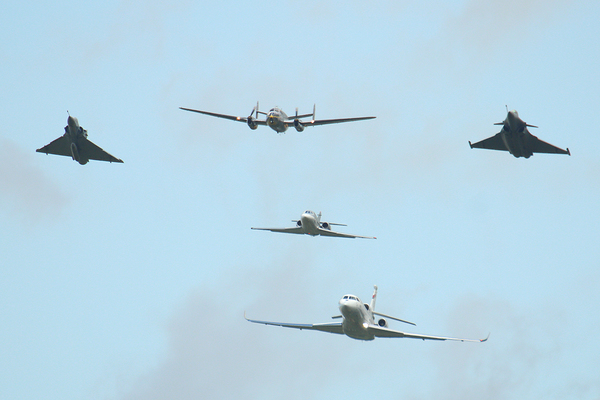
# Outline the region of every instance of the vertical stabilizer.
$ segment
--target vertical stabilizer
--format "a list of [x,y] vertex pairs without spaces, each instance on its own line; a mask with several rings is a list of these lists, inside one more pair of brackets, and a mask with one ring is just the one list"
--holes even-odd
[[374,291],[372,297],[371,303],[369,308],[371,313],[373,313],[375,308],[377,292],[377,288],[378,289],[376,285],[374,285]]

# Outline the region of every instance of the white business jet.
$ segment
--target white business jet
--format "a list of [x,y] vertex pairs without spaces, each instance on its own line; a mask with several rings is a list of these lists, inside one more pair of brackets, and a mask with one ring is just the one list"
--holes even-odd
[[349,238],[357,238],[376,239],[376,237],[370,237],[347,234],[336,232],[331,230],[331,225],[344,226],[348,226],[344,224],[321,222],[321,211],[317,216],[313,211],[307,210],[301,216],[301,220],[291,220],[296,223],[296,227],[284,228],[256,228],[252,227],[251,229],[258,230],[266,230],[274,232],[300,234],[307,234],[313,236],[319,236],[317,235]]
[[[484,342],[488,340],[489,336],[484,339],[473,339],[455,338],[408,333],[388,328],[388,324],[385,318],[409,324],[414,325],[414,323],[393,317],[380,313],[374,311],[377,292],[377,286],[375,286],[371,304],[362,303],[360,299],[353,295],[345,295],[339,302],[339,308],[342,315],[337,315],[331,318],[342,318],[342,322],[310,324],[298,324],[261,321],[249,319],[244,316],[247,320],[254,323],[286,327],[291,328],[321,331],[338,334],[344,334],[351,338],[361,340],[373,340],[377,337],[396,338],[409,338],[427,340],[435,340],[442,341],[449,340],[465,342]],[[383,318],[375,319],[375,315]]]

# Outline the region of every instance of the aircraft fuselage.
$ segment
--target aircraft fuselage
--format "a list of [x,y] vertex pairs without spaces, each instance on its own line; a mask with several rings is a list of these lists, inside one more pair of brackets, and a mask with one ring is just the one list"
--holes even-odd
[[358,297],[351,295],[345,295],[339,302],[339,308],[343,317],[342,328],[345,334],[351,338],[362,340],[374,340],[375,336],[367,330],[368,326],[374,323],[372,313],[367,308],[364,303],[362,303]]
[[287,121],[288,117],[285,112],[280,109],[276,107],[268,111],[266,118],[267,125],[278,133],[282,133],[286,131],[288,127],[290,122]]
[[320,223],[320,219],[314,212],[310,211],[305,211],[301,216],[300,223],[301,221],[301,226],[305,233],[309,235],[315,236],[320,235],[319,228]]
[[529,158],[533,153],[528,145],[531,135],[527,128],[527,124],[519,117],[517,111],[513,110],[508,112],[501,131],[501,138],[507,149],[516,158],[520,157]]
[[73,159],[78,162],[82,165],[85,165],[89,160],[81,155],[78,145],[79,138],[82,136],[87,138],[87,131],[80,127],[77,118],[73,117],[69,115],[67,122],[68,124],[65,128],[65,134],[68,138],[70,142],[71,155]]

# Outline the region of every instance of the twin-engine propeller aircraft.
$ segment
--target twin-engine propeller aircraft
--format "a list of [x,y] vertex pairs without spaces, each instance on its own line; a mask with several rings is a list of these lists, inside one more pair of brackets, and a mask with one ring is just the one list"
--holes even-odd
[[[248,321],[261,324],[279,326],[298,329],[315,330],[338,334],[344,334],[351,338],[361,340],[373,340],[377,337],[397,338],[409,338],[427,340],[440,340],[438,341],[450,340],[466,342],[484,342],[488,340],[489,335],[484,339],[471,339],[455,338],[436,336],[408,333],[388,328],[386,318],[413,325],[414,323],[393,317],[380,313],[374,311],[375,307],[377,291],[377,286],[374,286],[374,291],[370,305],[362,302],[359,298],[353,295],[345,295],[339,302],[340,315],[333,316],[332,318],[342,318],[342,322],[311,324],[295,324],[252,320],[245,317]],[[375,320],[374,315],[385,318]]]
[[53,141],[49,144],[41,148],[36,150],[36,152],[59,155],[68,156],[82,165],[86,164],[90,160],[96,160],[112,162],[123,163],[123,161],[111,155],[87,139],[87,130],[83,129],[79,124],[77,118],[73,117],[69,115],[64,135]]
[[539,139],[528,131],[527,127],[537,128],[538,127],[526,123],[519,117],[517,111],[507,111],[509,113],[503,122],[496,123],[493,125],[503,125],[501,131],[496,135],[473,144],[469,141],[470,148],[477,148],[508,151],[516,158],[523,157],[528,158],[535,153],[547,153],[566,154],[570,155],[569,149],[564,150]]
[[[298,115],[298,107],[294,116],[289,116],[278,107],[272,108],[268,113],[259,111],[258,102],[256,106],[248,117],[235,116],[179,107],[183,110],[204,114],[220,118],[228,119],[245,123],[254,131],[260,125],[266,125],[279,133],[283,133],[292,125],[298,132],[302,132],[305,127],[312,126],[341,123],[371,119],[376,117],[359,117],[335,119],[319,120],[315,120],[315,107],[313,107],[313,113]],[[267,116],[265,120],[259,120],[259,114]],[[312,119],[304,122],[300,119],[312,117]]]
[[357,238],[376,239],[376,237],[370,237],[347,234],[336,232],[331,230],[331,225],[344,226],[348,226],[344,224],[321,222],[321,211],[317,216],[313,211],[307,210],[301,216],[301,220],[291,220],[296,223],[296,227],[284,228],[256,228],[252,227],[251,229],[260,230],[266,230],[274,232],[300,234],[307,234],[313,236],[317,236],[317,235],[338,237],[351,238]]

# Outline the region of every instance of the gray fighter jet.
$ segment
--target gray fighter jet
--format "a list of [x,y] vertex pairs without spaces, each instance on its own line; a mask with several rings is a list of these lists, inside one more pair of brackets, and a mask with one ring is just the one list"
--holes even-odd
[[90,160],[96,160],[112,162],[123,163],[123,161],[111,155],[87,139],[87,131],[80,126],[77,119],[69,115],[64,135],[53,141],[49,144],[35,151],[41,153],[68,156],[82,165],[86,164]]
[[[298,132],[302,132],[305,127],[312,126],[341,123],[371,119],[376,117],[357,117],[336,119],[318,120],[315,119],[315,107],[313,107],[313,113],[300,115],[297,108],[294,116],[289,116],[278,107],[272,108],[268,113],[258,111],[258,101],[256,106],[248,117],[242,117],[216,113],[180,107],[180,109],[212,116],[241,122],[245,123],[253,130],[257,129],[258,125],[266,125],[279,133],[283,133],[292,125]],[[265,120],[258,119],[260,114],[266,116]],[[301,118],[313,117],[307,121],[302,121]]]
[[506,119],[502,122],[496,123],[493,125],[503,125],[501,131],[496,135],[473,144],[469,141],[470,148],[477,148],[508,151],[516,158],[521,157],[529,158],[534,153],[545,153],[566,154],[570,155],[569,149],[564,150],[539,139],[528,131],[528,127],[538,128],[537,127],[526,123],[521,119],[516,110],[508,111]]

